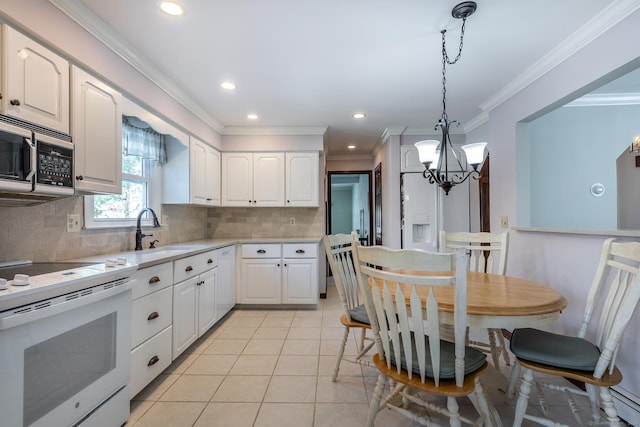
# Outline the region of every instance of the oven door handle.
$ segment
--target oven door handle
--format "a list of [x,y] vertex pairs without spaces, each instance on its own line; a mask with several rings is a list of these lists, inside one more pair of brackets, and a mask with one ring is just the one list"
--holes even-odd
[[85,306],[103,300],[131,289],[137,280],[133,279],[126,282],[120,285],[111,287],[100,292],[94,293],[43,308],[38,309],[23,313],[18,313],[0,319],[0,330],[5,330],[43,319],[55,315]]

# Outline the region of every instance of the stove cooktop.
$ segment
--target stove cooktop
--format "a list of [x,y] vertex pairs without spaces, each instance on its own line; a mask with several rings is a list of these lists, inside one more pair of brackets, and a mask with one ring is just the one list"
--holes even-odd
[[24,261],[0,264],[0,312],[27,304],[43,300],[123,278],[130,277],[137,268],[137,264],[124,263],[116,263],[112,261],[107,263],[81,262],[55,262],[33,263],[29,261]]
[[0,264],[0,278],[3,278],[7,280],[12,280],[16,274],[25,274],[31,276],[35,276],[50,273],[94,265],[99,263],[77,262],[47,262],[33,263],[26,261],[25,262]]

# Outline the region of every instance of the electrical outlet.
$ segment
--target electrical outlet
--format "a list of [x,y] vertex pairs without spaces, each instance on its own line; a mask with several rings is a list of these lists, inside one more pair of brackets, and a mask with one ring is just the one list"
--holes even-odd
[[168,225],[169,221],[169,219],[168,215],[164,214],[166,215],[162,215],[161,220],[161,225],[165,226]]
[[295,218],[290,218],[290,225],[295,225],[296,223],[296,222]]
[[67,232],[78,232],[80,231],[82,226],[81,223],[81,218],[79,214],[67,214]]
[[504,228],[508,228],[508,216],[501,216],[501,227]]

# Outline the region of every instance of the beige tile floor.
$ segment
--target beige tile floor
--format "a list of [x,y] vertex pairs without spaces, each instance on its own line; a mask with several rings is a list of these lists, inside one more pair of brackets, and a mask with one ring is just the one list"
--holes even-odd
[[[368,407],[377,377],[377,370],[342,361],[337,382],[332,382],[330,377],[338,344],[343,330],[339,320],[341,309],[335,288],[329,285],[327,299],[321,301],[317,310],[257,310],[235,309],[221,322],[196,342],[163,373],[131,401],[131,415],[126,425],[137,427],[180,427],[185,426],[208,427],[360,427],[365,425]],[[498,410],[505,426],[512,425],[515,401],[506,399],[503,389],[508,367],[502,367],[503,374],[492,368],[483,376],[483,383],[490,399]],[[419,425],[387,409],[376,417],[376,425],[388,427],[411,427]],[[568,410],[553,405],[551,409],[558,421],[571,425],[576,424]],[[472,415],[476,412],[468,400],[460,400],[461,413]],[[346,351],[355,354],[355,336],[353,332]],[[552,405],[559,401],[552,396],[546,400]]]

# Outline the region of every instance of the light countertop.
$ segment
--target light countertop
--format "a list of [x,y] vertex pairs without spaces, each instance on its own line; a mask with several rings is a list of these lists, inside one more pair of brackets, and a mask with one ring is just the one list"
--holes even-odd
[[120,258],[125,258],[127,263],[133,264],[137,264],[139,268],[143,268],[201,253],[237,244],[252,243],[319,243],[323,237],[282,238],[284,237],[262,238],[243,238],[232,239],[207,239],[180,243],[164,246],[160,246],[154,249],[144,249],[141,251],[130,251],[114,253],[109,253],[101,255],[78,259],[77,261],[106,262],[108,260]]

